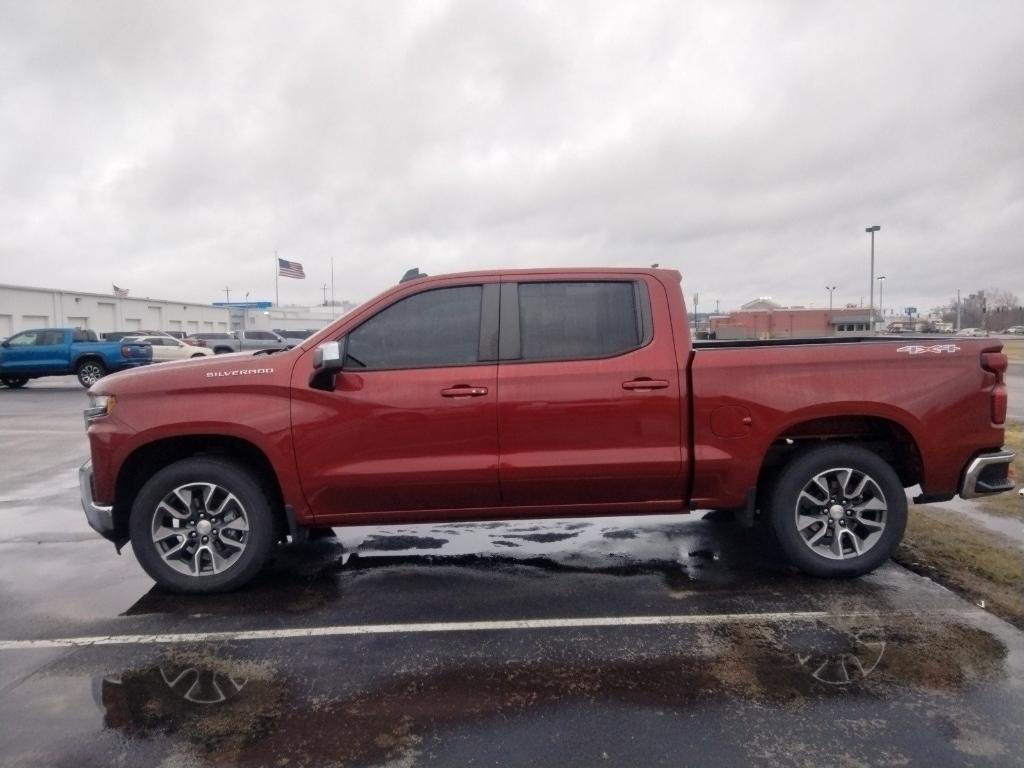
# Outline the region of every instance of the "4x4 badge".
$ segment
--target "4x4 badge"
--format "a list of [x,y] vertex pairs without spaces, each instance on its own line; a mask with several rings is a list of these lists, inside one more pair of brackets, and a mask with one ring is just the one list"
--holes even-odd
[[905,352],[914,355],[928,353],[933,353],[937,354],[946,353],[953,353],[957,352],[961,349],[956,344],[937,344],[928,346],[916,345],[908,345],[897,348],[897,352]]

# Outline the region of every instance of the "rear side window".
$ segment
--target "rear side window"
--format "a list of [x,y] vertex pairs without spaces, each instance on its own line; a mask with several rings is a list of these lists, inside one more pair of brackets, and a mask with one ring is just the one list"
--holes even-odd
[[482,287],[475,285],[438,289],[412,295],[386,308],[348,334],[345,368],[390,369],[465,365],[478,363],[479,357]]
[[638,285],[632,281],[609,282],[526,282],[518,284],[521,358],[525,361],[560,360],[608,357],[623,353],[642,345],[644,334]]

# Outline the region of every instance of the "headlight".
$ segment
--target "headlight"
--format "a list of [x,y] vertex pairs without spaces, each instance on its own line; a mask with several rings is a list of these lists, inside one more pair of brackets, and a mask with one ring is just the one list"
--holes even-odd
[[116,403],[116,399],[114,395],[99,395],[89,394],[90,404],[84,411],[84,419],[86,426],[95,421],[108,415],[113,409]]

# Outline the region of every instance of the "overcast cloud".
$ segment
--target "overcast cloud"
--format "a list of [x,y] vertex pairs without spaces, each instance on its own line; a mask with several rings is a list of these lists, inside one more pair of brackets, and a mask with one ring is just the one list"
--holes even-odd
[[788,304],[824,304],[826,284],[837,284],[836,305],[868,298],[868,225],[879,224],[876,274],[886,274],[886,305],[930,307],[961,290],[998,286],[1024,295],[1024,3],[1008,2],[679,3],[340,2],[75,2],[0,2],[0,282],[105,292],[116,282],[136,295],[205,302],[232,297],[274,298],[274,252],[304,264],[309,280],[281,280],[281,303],[316,303],[334,256],[337,298],[365,300],[415,265],[430,273],[507,266],[650,265],[680,268],[688,296],[699,290],[702,310],[720,299],[723,310],[764,294]]

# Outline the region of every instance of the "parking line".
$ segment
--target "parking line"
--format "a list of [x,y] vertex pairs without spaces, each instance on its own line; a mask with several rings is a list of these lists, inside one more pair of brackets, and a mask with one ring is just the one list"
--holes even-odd
[[[801,612],[745,613],[538,619],[362,625],[335,625],[299,628],[183,633],[128,635],[115,635],[27,640],[0,640],[0,650],[37,649],[118,645],[146,645],[314,638],[344,636],[561,629],[577,629],[615,627],[701,625],[748,622],[812,622],[830,619],[893,618],[900,616],[923,616],[922,612],[885,614],[871,613],[835,613],[824,611],[805,611]],[[975,613],[986,615],[983,611],[936,611],[928,615],[954,613],[958,616],[966,617]]]

